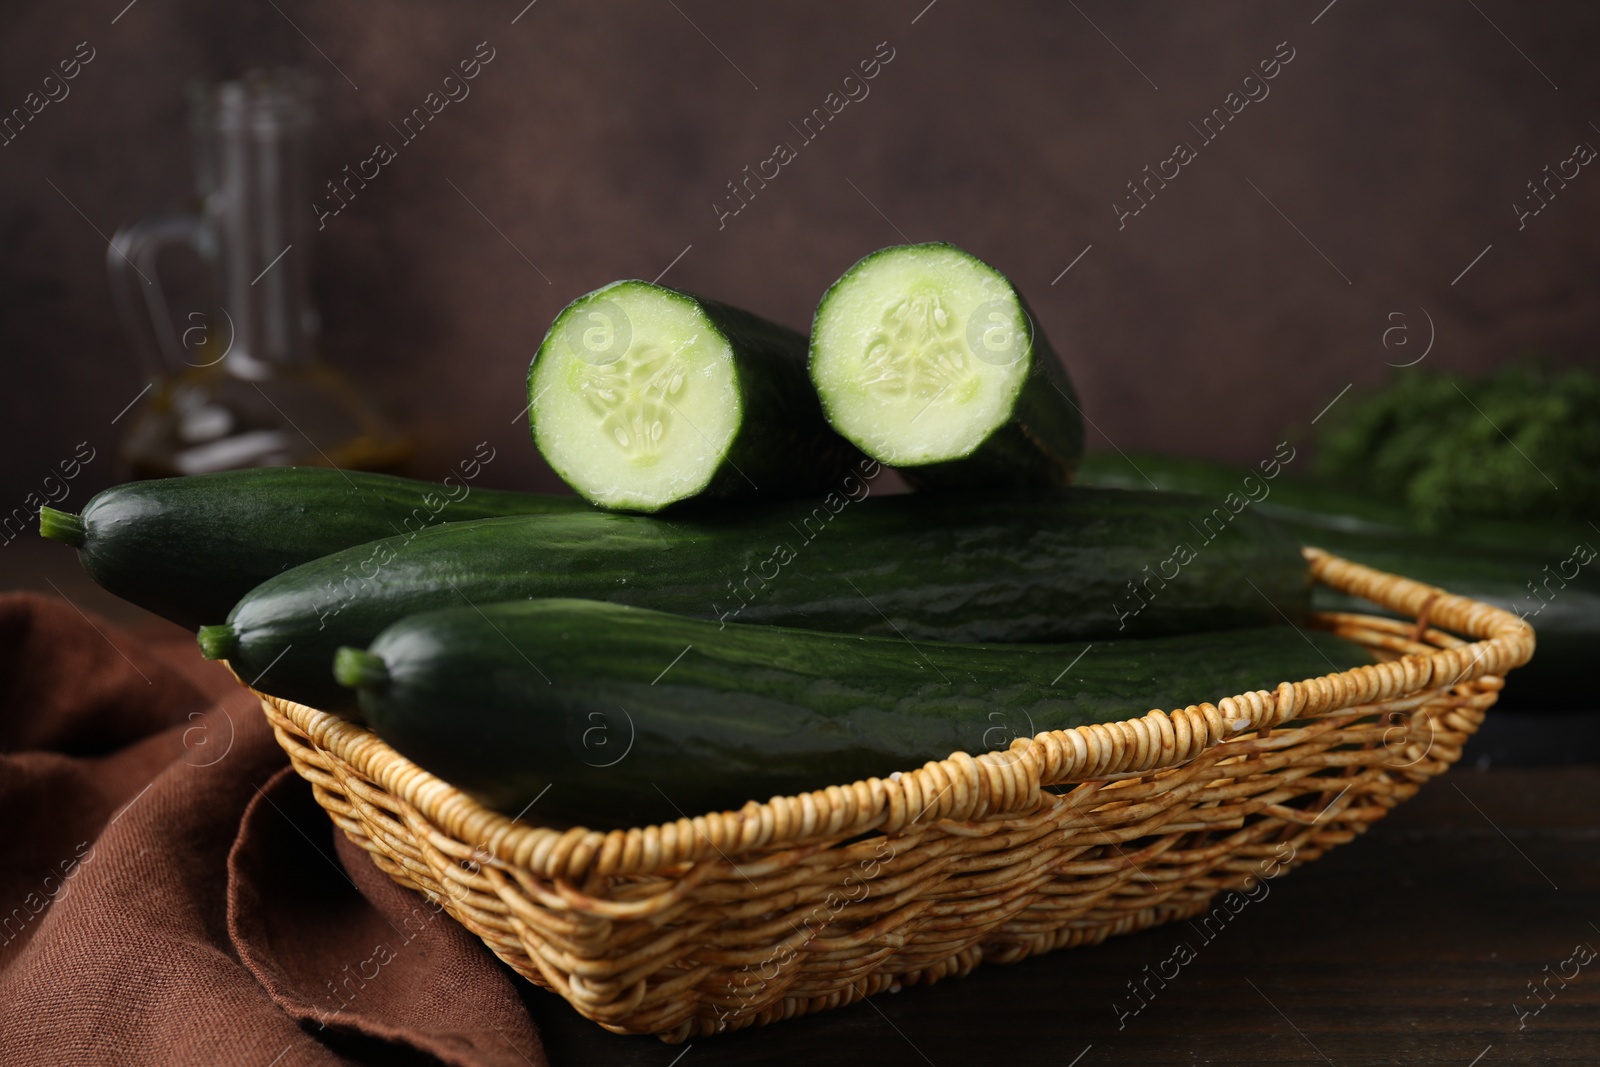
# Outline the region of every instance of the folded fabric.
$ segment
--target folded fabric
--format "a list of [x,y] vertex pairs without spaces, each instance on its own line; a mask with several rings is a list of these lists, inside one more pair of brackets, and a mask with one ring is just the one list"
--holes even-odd
[[367,1064],[440,1061],[466,1067],[544,1067],[546,1056],[510,971],[434,903],[393,883],[333,827],[277,746],[256,702],[219,665],[203,662],[189,635],[167,626],[136,636],[53,598],[0,593],[0,874],[0,1062],[8,1065]]

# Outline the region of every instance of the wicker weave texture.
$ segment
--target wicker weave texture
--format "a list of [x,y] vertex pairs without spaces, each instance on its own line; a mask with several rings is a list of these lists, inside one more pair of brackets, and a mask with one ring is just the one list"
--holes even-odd
[[1457,759],[1511,670],[1533,655],[1532,629],[1510,613],[1307,548],[1314,579],[1417,620],[1326,613],[1315,624],[1377,650],[1380,663],[1196,706],[1015,740],[1008,751],[953,756],[914,770],[657,826],[607,832],[533,825],[490,811],[405,759],[364,728],[292,702],[261,696],[279,741],[334,822],[396,880],[435,899],[521,975],[565,997],[581,1014],[618,1033],[654,1033],[669,1042],[833,1008],[889,988],[966,974],[981,961],[1005,962],[1201,914],[1218,893],[1270,879],[1352,838]]

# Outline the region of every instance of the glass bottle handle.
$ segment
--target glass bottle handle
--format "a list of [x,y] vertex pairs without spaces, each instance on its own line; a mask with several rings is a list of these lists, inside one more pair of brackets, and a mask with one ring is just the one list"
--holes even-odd
[[203,217],[197,214],[152,215],[117,230],[107,251],[107,266],[115,302],[125,330],[132,337],[149,371],[157,375],[176,373],[186,367],[200,366],[185,357],[193,349],[187,346],[173,324],[170,305],[160,279],[158,262],[162,251],[175,246],[188,247],[209,264],[211,260]]

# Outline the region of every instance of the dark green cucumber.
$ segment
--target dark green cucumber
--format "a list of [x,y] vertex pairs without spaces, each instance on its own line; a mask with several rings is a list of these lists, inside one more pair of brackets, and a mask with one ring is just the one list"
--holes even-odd
[[1223,528],[1192,496],[1071,488],[1027,498],[1016,494],[914,494],[863,499],[870,486],[854,476],[816,505],[789,503],[681,521],[600,512],[548,517],[493,519],[426,530],[407,542],[379,541],[314,561],[265,582],[241,600],[223,625],[201,630],[202,648],[269,692],[331,711],[348,705],[350,696],[333,683],[328,666],[338,645],[363,646],[397,618],[426,609],[538,597],[585,597],[729,622],[804,626],[822,630],[940,640],[1028,642],[1155,635],[1303,620],[1308,594],[1307,568],[1294,540],[1248,511]]
[[794,496],[820,492],[837,482],[860,455],[829,427],[806,378],[806,337],[739,309],[643,281],[618,281],[577,299],[558,315],[533,358],[528,375],[530,421],[536,445],[555,471],[576,491],[598,505],[649,513],[680,501],[735,496]]
[[443,610],[407,617],[383,631],[367,650],[340,649],[335,668],[340,680],[359,689],[362,716],[377,734],[416,763],[500,809],[515,812],[537,799],[540,818],[553,814],[584,822],[653,823],[914,768],[957,752],[1005,751],[1016,737],[1178,708],[1373,662],[1365,648],[1327,635],[1278,627],[1086,645],[984,645],[921,642],[773,627],[728,627],[647,610],[583,600],[536,600]]
[[902,471],[914,485],[960,487],[1059,487],[1071,481],[1082,453],[1084,433],[1077,397],[1065,370],[1016,287],[998,271],[951,244],[931,243],[885,248],[860,260],[829,288],[818,305],[813,324],[808,368],[832,426],[867,454]]
[[[1200,460],[1139,454],[1132,456],[1087,456],[1081,479],[1098,485],[1158,484],[1161,488],[1209,494],[1218,500],[1231,491],[1259,498],[1257,506],[1301,541],[1360,563],[1419,580],[1518,614],[1534,627],[1539,648],[1533,659],[1512,674],[1496,707],[1504,709],[1557,709],[1593,706],[1587,679],[1600,638],[1600,531],[1584,524],[1467,518],[1452,521],[1448,534],[1428,535],[1418,532],[1405,509],[1321,484],[1282,476],[1281,464],[1268,460],[1259,471]],[[1317,586],[1312,603],[1317,610],[1375,612],[1375,605]]]
[[1577,543],[1594,538],[1600,531],[1588,523],[1556,517],[1538,522],[1523,519],[1464,516],[1451,519],[1445,530],[1430,531],[1403,505],[1297,474],[1297,451],[1286,442],[1279,445],[1273,457],[1259,462],[1256,468],[1193,458],[1139,453],[1092,453],[1084,456],[1077,481],[1082,484],[1116,488],[1157,489],[1191,493],[1220,499],[1232,491],[1257,499],[1260,510],[1279,521],[1313,528],[1385,535],[1419,535],[1437,543],[1472,546],[1493,551],[1536,552],[1564,558]]
[[110,592],[188,628],[221,619],[245,593],[277,573],[326,554],[377,539],[409,534],[437,523],[512,514],[549,514],[592,510],[578,498],[472,488],[469,483],[487,459],[481,453],[462,465],[462,474],[440,485],[385,475],[316,468],[266,468],[124,483],[93,496],[80,515],[41,509],[40,534],[76,547],[87,573]]
[[[1600,636],[1600,535],[1556,555],[1501,550],[1491,551],[1411,534],[1377,535],[1309,526],[1290,526],[1308,544],[1314,544],[1344,558],[1422,581],[1515,613],[1534,627],[1538,650],[1530,662],[1512,672],[1496,706],[1504,710],[1576,710],[1593,708],[1592,673]],[[1387,613],[1362,600],[1319,586],[1312,595],[1316,610]]]

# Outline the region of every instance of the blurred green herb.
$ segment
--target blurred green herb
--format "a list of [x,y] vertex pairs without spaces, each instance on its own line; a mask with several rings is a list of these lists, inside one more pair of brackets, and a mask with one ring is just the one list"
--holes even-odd
[[1586,369],[1554,370],[1527,364],[1508,366],[1477,378],[1419,369],[1402,370],[1380,389],[1354,398],[1318,431],[1318,473],[1352,487],[1404,502],[1425,527],[1440,530],[1454,516],[1600,516],[1600,376]]

